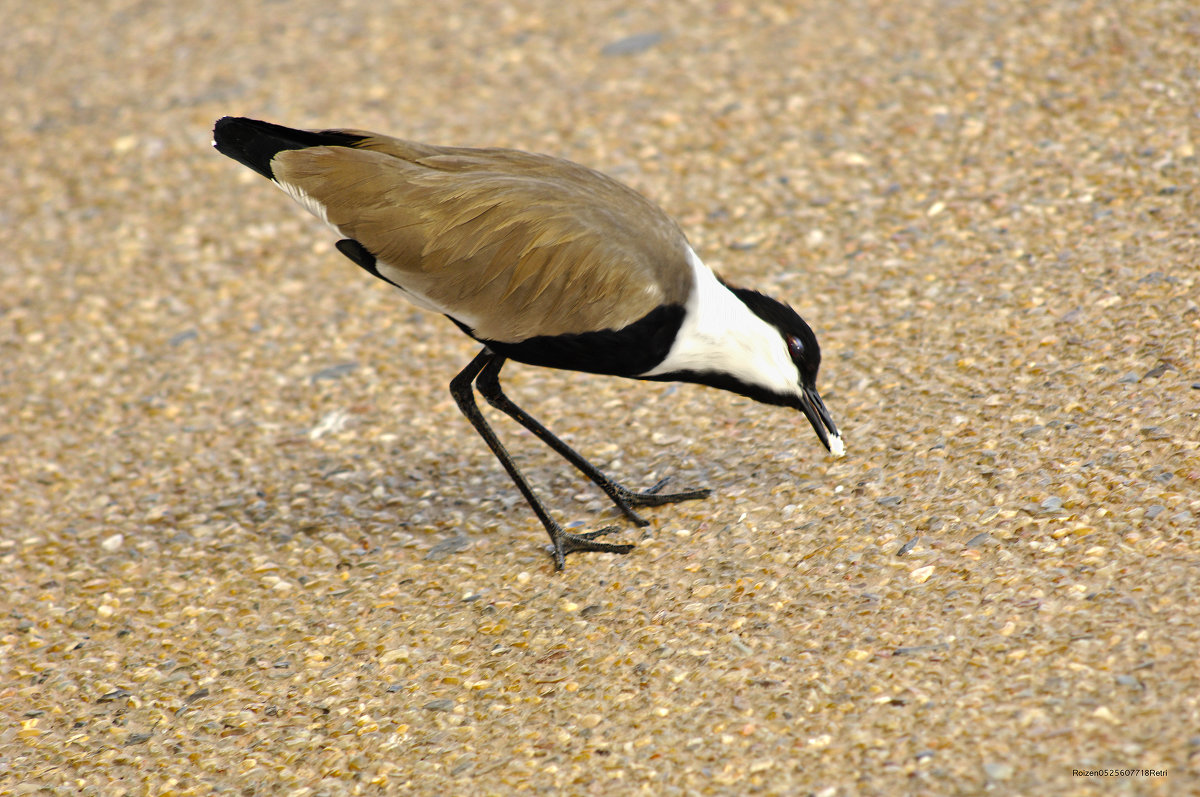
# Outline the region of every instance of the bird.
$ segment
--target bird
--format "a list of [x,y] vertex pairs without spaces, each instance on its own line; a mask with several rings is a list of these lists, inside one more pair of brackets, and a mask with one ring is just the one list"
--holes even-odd
[[550,537],[555,570],[562,570],[568,555],[580,552],[628,553],[635,546],[599,539],[619,531],[614,525],[579,534],[563,529],[537,496],[478,407],[474,391],[541,440],[597,486],[632,524],[649,525],[636,509],[708,497],[709,488],[663,493],[666,479],[639,493],[614,481],[513,402],[502,390],[499,373],[506,361],[638,380],[694,383],[733,392],[765,404],[796,409],[807,418],[821,444],[834,456],[844,455],[844,442],[815,385],[822,356],[815,332],[791,306],[756,291],[728,283],[702,262],[675,221],[642,194],[602,173],[564,159],[512,149],[430,145],[355,129],[295,129],[249,118],[224,116],[214,124],[213,147],[266,178],[337,232],[336,248],[357,266],[401,291],[415,305],[444,315],[483,348],[448,385],[455,402],[506,471]]

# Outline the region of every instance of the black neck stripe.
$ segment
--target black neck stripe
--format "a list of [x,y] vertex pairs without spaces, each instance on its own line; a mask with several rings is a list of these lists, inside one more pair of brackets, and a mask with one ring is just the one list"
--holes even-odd
[[685,382],[703,385],[727,391],[744,396],[764,404],[797,408],[801,407],[797,395],[781,395],[761,387],[744,382],[729,374],[709,371],[684,370],[643,378],[648,380]]

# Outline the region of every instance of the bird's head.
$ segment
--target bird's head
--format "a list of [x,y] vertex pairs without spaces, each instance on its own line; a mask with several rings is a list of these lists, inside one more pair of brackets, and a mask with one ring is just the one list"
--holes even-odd
[[791,306],[755,291],[731,285],[706,268],[689,248],[689,257],[695,282],[680,325],[666,357],[650,371],[640,374],[638,378],[693,382],[737,393],[763,403],[799,409],[808,419],[822,444],[836,457],[844,456],[844,443],[817,390],[816,382],[821,360],[820,344],[810,327]]
[[751,290],[726,285],[729,289],[756,316],[777,332],[779,340],[772,340],[770,332],[762,344],[767,350],[757,362],[747,362],[746,367],[758,373],[746,373],[751,389],[740,391],[760,401],[792,407],[801,411],[809,421],[821,442],[834,456],[842,457],[845,449],[842,438],[816,387],[816,382],[821,360],[820,346],[812,329],[793,308],[772,298]]

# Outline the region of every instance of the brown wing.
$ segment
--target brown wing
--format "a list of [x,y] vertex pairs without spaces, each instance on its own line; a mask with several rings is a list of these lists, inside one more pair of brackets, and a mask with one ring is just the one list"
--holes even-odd
[[271,163],[276,180],[305,196],[343,234],[358,241],[376,257],[378,271],[423,303],[454,317],[484,339],[513,342],[536,336],[621,328],[663,303],[684,303],[691,284],[685,236],[668,216],[636,192],[597,172],[560,159],[509,150],[442,148],[368,134],[356,147],[318,147],[281,151]]

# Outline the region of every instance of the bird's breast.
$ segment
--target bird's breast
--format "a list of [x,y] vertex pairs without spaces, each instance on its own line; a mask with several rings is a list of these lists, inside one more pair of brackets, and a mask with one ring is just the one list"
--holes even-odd
[[473,330],[471,334],[498,353],[511,359],[532,365],[616,376],[638,377],[654,369],[668,354],[683,322],[685,310],[681,304],[659,305],[636,321],[619,327],[586,332],[536,336],[516,342],[493,341]]

